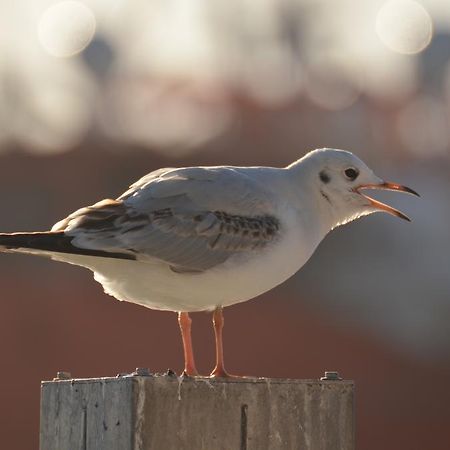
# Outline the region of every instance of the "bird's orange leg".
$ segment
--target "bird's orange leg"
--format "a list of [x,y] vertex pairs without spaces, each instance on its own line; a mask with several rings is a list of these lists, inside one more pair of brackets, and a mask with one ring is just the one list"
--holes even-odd
[[194,357],[191,334],[191,326],[192,320],[187,312],[178,312],[178,320],[181,332],[182,340],[183,344],[184,356],[185,364],[183,374],[190,376],[198,376],[198,372],[196,368]]
[[217,307],[213,314],[213,324],[215,333],[216,351],[216,363],[215,367],[211,373],[209,377],[223,377],[227,378],[234,377],[227,372],[224,366],[223,347],[222,330],[223,332],[224,321],[222,307]]

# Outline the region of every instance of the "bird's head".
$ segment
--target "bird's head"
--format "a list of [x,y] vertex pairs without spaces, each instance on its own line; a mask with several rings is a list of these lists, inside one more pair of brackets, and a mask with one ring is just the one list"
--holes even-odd
[[370,189],[377,189],[398,191],[419,196],[416,192],[405,186],[385,181],[374,174],[372,170],[362,161],[350,152],[336,149],[319,149],[309,153],[290,167],[297,167],[303,173],[307,172],[308,182],[316,192],[316,198],[322,208],[329,211],[332,218],[332,228],[338,226],[365,215],[377,212],[385,212],[409,221],[410,220],[403,212],[369,197],[364,191]]

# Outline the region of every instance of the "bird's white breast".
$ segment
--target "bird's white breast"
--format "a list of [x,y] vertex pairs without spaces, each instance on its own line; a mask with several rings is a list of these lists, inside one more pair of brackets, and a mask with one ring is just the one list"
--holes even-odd
[[306,231],[309,227],[305,226],[300,215],[292,210],[284,210],[282,225],[280,236],[275,242],[252,254],[240,253],[230,258],[224,263],[202,273],[177,273],[171,270],[169,266],[158,261],[150,262],[104,258],[87,258],[83,256],[66,255],[58,255],[55,259],[83,266],[93,270],[95,279],[103,285],[105,292],[121,300],[137,303],[153,309],[177,311],[194,311],[211,310],[219,306],[227,306],[251,299],[273,288],[294,274],[309,259],[322,237]]

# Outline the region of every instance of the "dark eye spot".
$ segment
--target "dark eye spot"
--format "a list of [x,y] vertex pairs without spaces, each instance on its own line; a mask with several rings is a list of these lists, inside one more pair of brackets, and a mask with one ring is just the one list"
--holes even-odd
[[356,169],[351,167],[352,168],[347,168],[344,172],[346,177],[350,180],[353,181],[358,177],[359,173],[360,172]]
[[324,183],[328,183],[330,181],[330,177],[326,171],[322,170],[319,174],[320,180]]

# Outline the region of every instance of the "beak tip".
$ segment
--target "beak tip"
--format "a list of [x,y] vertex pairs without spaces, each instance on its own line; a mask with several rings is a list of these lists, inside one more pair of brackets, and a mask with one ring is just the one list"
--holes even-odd
[[421,197],[419,193],[412,189],[406,186],[393,183],[385,182],[379,187],[384,188],[391,190],[398,191],[406,193],[413,195],[417,197]]
[[415,196],[420,198],[421,196],[420,194],[412,189],[408,188],[410,193]]
[[386,212],[388,212],[395,216],[400,218],[406,221],[411,222],[412,220],[407,215],[402,212],[398,210],[392,209],[391,209]]

